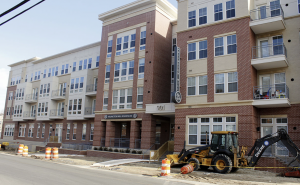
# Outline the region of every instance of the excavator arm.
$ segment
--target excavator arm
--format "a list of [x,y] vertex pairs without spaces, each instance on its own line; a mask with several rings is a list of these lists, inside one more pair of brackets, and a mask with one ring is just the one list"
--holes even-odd
[[253,151],[253,155],[250,161],[249,160],[249,165],[250,167],[254,167],[257,163],[266,149],[273,144],[279,142],[277,141],[281,141],[293,156],[295,156],[295,158],[289,165],[297,159],[300,164],[300,151],[298,147],[296,145],[290,138],[285,129],[280,129],[277,133],[270,135],[272,134],[267,135],[264,137],[257,140],[256,141],[254,145],[251,149],[248,154],[250,157]]

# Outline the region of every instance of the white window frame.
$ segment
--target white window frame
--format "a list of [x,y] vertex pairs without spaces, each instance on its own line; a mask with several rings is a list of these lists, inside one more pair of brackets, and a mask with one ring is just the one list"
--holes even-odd
[[[108,110],[108,94],[109,92],[108,91],[104,91],[103,96],[103,110]],[[105,103],[105,100],[107,100],[107,103]]]
[[76,139],[77,131],[77,123],[73,123],[73,127],[72,140],[76,140],[77,138]]
[[[219,37],[214,38],[214,56],[216,57],[226,55],[236,54],[237,52],[237,35],[235,34],[230,34],[232,35],[227,35],[223,37]],[[229,46],[233,46],[234,44],[236,48],[236,51],[231,53],[228,53],[228,48]],[[216,48],[221,48],[219,47],[223,47],[223,54],[217,55],[216,54]],[[222,38],[223,42],[222,46],[220,45],[221,46],[216,46],[216,41],[217,39],[221,39]],[[231,36],[235,36],[235,43],[233,43],[229,44],[228,39],[229,41],[229,38],[233,37]]]
[[[145,50],[146,44],[146,27],[142,27],[141,29],[140,36],[140,48],[141,52],[143,50]],[[143,40],[145,40],[145,43],[142,44]]]
[[[196,88],[197,90],[196,85],[196,77],[188,77],[187,80],[187,96],[195,96],[196,94]],[[189,90],[190,88],[194,88],[194,93],[193,94],[189,94]]]
[[[145,64],[145,58],[141,58],[140,60],[139,58],[139,64],[138,75],[138,79],[143,79],[144,78]],[[141,70],[142,69],[144,70]]]
[[[187,60],[190,61],[201,59],[206,59],[207,57],[207,40],[203,40],[196,42],[192,43],[188,43],[187,46]],[[206,51],[206,57],[201,57],[200,59],[200,52],[202,51]],[[193,53],[191,52],[195,53],[195,58],[193,59],[189,59],[189,53]],[[206,44],[206,48],[203,49],[202,47],[200,50],[200,45],[205,43]],[[193,51],[192,47],[195,46],[194,50]]]
[[15,124],[5,124],[5,128],[3,136],[14,136],[14,132]]
[[[107,52],[107,58],[110,58],[112,53],[112,46],[113,42],[112,37],[109,41],[108,39]],[[109,52],[109,50],[110,50],[110,51]]]
[[[198,12],[199,12],[199,25],[201,25],[207,24],[207,7],[202,7],[204,8],[200,8]],[[201,24],[200,24],[200,20],[201,18],[205,18],[206,20],[206,22]]]
[[[230,0],[228,1],[227,1],[225,5],[226,5],[226,19],[228,19],[236,17],[235,4],[235,0]],[[232,11],[233,9],[235,13],[234,16],[228,18],[227,11]],[[228,4],[230,6],[228,9]]]
[[[130,89],[125,89],[113,90],[113,96],[112,109],[131,109],[132,107],[132,88],[128,88]],[[124,103],[121,103],[121,98],[124,98]],[[131,103],[129,98],[129,97],[131,97]],[[120,95],[123,94],[123,96]]]
[[[215,81],[214,85],[215,91],[214,89],[215,94],[220,94],[229,93],[234,93],[238,92],[238,73],[236,72],[231,72],[227,73],[223,73],[215,74],[215,79],[214,77]],[[229,83],[237,83],[237,91],[235,91],[229,92]],[[219,92],[217,93],[216,90],[216,85],[219,84],[224,84],[224,92]],[[223,75],[224,79],[223,83],[217,83],[216,81],[217,75]],[[237,81],[229,81],[229,74],[233,74],[232,73],[236,74],[237,80]]]
[[[197,21],[196,16],[197,18],[196,13],[197,15],[196,11],[197,12],[196,10],[191,10],[193,11],[189,11],[188,14],[188,22],[187,20],[188,28],[196,27],[195,26],[197,25]],[[190,21],[193,21],[194,19],[195,23],[194,25],[190,25]],[[194,14],[195,15],[192,14],[193,12]]]
[[26,128],[26,124],[20,124],[19,129],[18,137],[25,137]]
[[79,62],[78,71],[83,70],[83,60],[80,60]]
[[138,87],[137,90],[137,108],[143,108],[143,101],[139,101],[138,98],[139,100],[139,96],[142,96],[142,100],[143,98],[143,89],[144,91],[143,87]]
[[28,137],[33,138],[34,127],[34,123],[30,123],[29,125],[28,132]]
[[[111,65],[107,65],[106,67],[105,74],[105,83],[109,83],[110,79],[110,77]],[[109,76],[108,78],[106,77]]]
[[67,127],[66,136],[66,140],[69,140],[70,138],[70,123],[67,123]]
[[37,116],[40,117],[44,117],[48,116],[48,102],[39,102],[38,105],[38,109],[37,113],[38,111]]
[[87,59],[84,59],[83,70],[87,69],[88,61]]
[[[134,63],[134,60],[131,61],[119,63],[120,66],[119,71],[119,76],[114,78],[114,82],[124,81],[133,80]],[[131,68],[132,70],[132,74],[129,74],[130,70]],[[123,72],[125,72],[125,75],[123,75]],[[115,65],[116,67],[116,64]]]
[[88,124],[84,123],[82,125],[82,135],[81,140],[84,141],[86,140],[86,137],[87,125]]
[[41,138],[44,138],[45,132],[45,123],[42,123],[42,128],[41,133],[42,131]]
[[40,130],[41,128],[40,123],[37,123],[37,131],[36,138],[39,138]]
[[[219,3],[214,5],[214,23],[215,22],[224,20],[223,10],[224,8],[223,9],[223,4],[224,3]],[[217,13],[215,9],[216,7],[215,6],[218,5],[218,6],[221,4],[221,5],[221,9],[222,7],[221,11],[218,11]],[[216,14],[219,14],[221,12],[222,18],[223,19],[220,19],[216,20]],[[220,7],[218,7],[219,9]]]
[[94,123],[91,123],[90,126],[90,139],[88,140],[93,141],[94,133]]
[[77,98],[79,99],[71,99],[69,100],[68,111],[68,115],[81,115],[82,113],[82,102],[83,104],[82,98]]

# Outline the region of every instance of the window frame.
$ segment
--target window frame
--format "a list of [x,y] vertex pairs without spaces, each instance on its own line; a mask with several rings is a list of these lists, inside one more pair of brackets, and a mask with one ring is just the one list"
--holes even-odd
[[[207,24],[207,7],[202,7],[204,8],[200,8],[198,12],[199,12],[199,25],[202,25]],[[204,23],[201,24],[201,18],[206,20],[204,22]]]
[[[223,3],[217,3],[219,4],[215,4],[214,7],[214,19],[215,23],[216,21],[220,21],[224,19],[223,16],[224,18],[223,13]],[[218,16],[222,15],[220,16],[222,17],[216,17],[216,14],[218,14]],[[216,5],[217,7],[218,5],[217,9],[218,8],[216,11]],[[221,4],[221,8],[220,10],[220,6]]]
[[[129,89],[123,89],[113,90],[113,97],[112,106],[112,110],[125,109],[132,109],[132,88],[127,88]],[[130,97],[131,94],[131,102],[127,101],[129,100],[128,97]],[[121,99],[124,98],[124,103],[121,103]],[[124,90],[124,94],[125,95],[121,96],[121,92],[123,92]]]
[[138,79],[143,79],[144,78],[145,64],[145,58],[141,58],[140,60],[139,58],[139,62],[138,75]]
[[189,11],[188,14],[188,19],[187,24],[188,22],[188,28],[191,28],[196,26],[197,25],[196,14],[196,10],[191,10],[193,11]]
[[106,65],[105,69],[106,67],[105,74],[105,83],[109,83],[110,81],[110,77],[111,65]]
[[142,31],[140,33],[140,51],[145,50],[146,44],[146,32],[147,34],[146,30]]
[[[139,108],[143,108],[143,101],[139,101],[139,97],[141,97],[141,95],[143,100],[143,97],[143,91],[144,91],[143,87],[138,87],[137,90],[137,110]],[[142,93],[140,93],[139,92],[140,89],[140,92],[142,92]]]
[[[236,17],[235,6],[235,0],[229,0],[231,1],[227,1],[226,4],[226,18],[228,19]],[[234,16],[230,15],[229,17],[228,14],[229,10],[232,14],[232,10],[234,12]],[[231,7],[228,7],[228,5],[229,3],[230,5],[229,6]]]

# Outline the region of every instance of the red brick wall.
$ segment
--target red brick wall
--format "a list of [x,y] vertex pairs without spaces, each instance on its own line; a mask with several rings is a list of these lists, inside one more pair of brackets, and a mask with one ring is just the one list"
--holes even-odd
[[[6,115],[8,106],[7,108],[7,105],[9,100],[8,99],[10,90],[11,91],[15,92],[14,93],[13,95],[15,96],[15,93],[17,86],[10,86],[12,87],[7,87],[6,97],[4,111],[3,119],[2,130],[0,137],[2,140],[3,138],[3,137],[5,129],[5,124],[8,123],[13,123],[12,120],[12,115],[13,117],[12,112],[13,111],[11,110],[10,114],[10,117],[7,117]],[[14,99],[10,100],[12,101],[12,107],[10,108],[12,109],[14,103],[15,100]],[[11,118],[10,120],[9,118],[10,118]]]
[[[256,166],[254,167],[260,167],[254,169],[262,171],[267,171],[276,173],[280,173],[289,171],[289,169],[287,168],[281,168],[282,167],[286,167],[288,166],[277,159],[273,157],[261,157]],[[276,167],[274,168],[259,168],[261,167]],[[276,168],[277,167],[278,167],[280,168]]]

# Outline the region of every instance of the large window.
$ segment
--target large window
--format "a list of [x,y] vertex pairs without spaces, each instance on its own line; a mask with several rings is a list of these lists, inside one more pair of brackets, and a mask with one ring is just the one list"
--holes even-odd
[[83,92],[84,82],[84,77],[81,77],[77,78],[71,79],[71,84],[70,93],[74,93]]
[[9,92],[8,100],[12,100],[13,98],[13,92]]
[[[229,54],[237,53],[237,42],[236,35],[228,35],[230,36],[215,38],[215,56],[217,56]],[[223,47],[226,46],[228,47]]]
[[200,60],[202,58],[207,58],[207,41],[206,40],[204,41],[199,42],[199,56]]
[[237,92],[238,90],[238,76],[237,72],[233,72],[229,73],[215,74],[215,93],[224,93]]
[[45,123],[43,123],[42,126],[42,134],[41,138],[44,138],[45,132]]
[[193,60],[198,59],[207,58],[207,40],[204,40],[196,43],[192,43],[188,44],[188,60]]
[[7,107],[6,111],[7,109],[6,115],[9,116],[11,112],[11,108],[10,107]]
[[68,115],[79,115],[83,112],[81,110],[82,108],[82,99],[72,99],[74,100],[69,100],[69,102]]
[[17,136],[21,137],[25,137],[26,128],[26,124],[20,124],[19,129],[19,135]]
[[223,45],[224,47],[223,41],[223,37],[219,38],[215,38],[215,56],[225,55],[224,54],[224,49]]
[[38,106],[38,112],[37,116],[48,116],[48,102],[42,102],[44,103],[39,103]]
[[66,136],[66,140],[69,140],[70,138],[70,123],[67,123],[67,127]]
[[206,24],[207,22],[207,8],[206,7],[204,8],[199,9],[199,25]]
[[24,96],[25,88],[19,88],[21,89],[17,89],[16,92],[16,99],[15,97],[16,101],[19,100],[23,100],[24,98]]
[[31,123],[29,125],[28,133],[28,137],[32,137],[31,138],[33,137],[34,125],[35,124]]
[[113,40],[109,40],[108,43],[107,56],[107,57],[111,57],[112,51],[112,44]]
[[42,84],[40,87],[40,92],[39,96],[42,97],[48,97],[50,94],[50,83],[46,84]]
[[90,133],[90,141],[93,141],[94,131],[94,124],[91,124]]
[[117,57],[119,55],[130,53],[135,51],[135,43],[136,37],[135,30],[131,30],[131,31],[118,35],[119,38],[117,38],[117,49],[116,53]]
[[39,137],[41,127],[40,129],[40,123],[37,123],[37,131],[36,138],[40,138]]
[[188,44],[188,60],[195,60],[196,58],[196,43],[192,43]]
[[72,139],[75,140],[76,140],[77,128],[77,123],[73,123],[73,134]]
[[237,53],[237,46],[236,39],[236,35],[230,35],[232,36],[227,36],[227,50],[228,52],[227,51],[228,54]]
[[286,84],[285,73],[276,73],[275,76],[275,89],[278,95],[278,93],[285,93],[286,91]]
[[115,76],[114,80],[115,82],[122,81],[133,80],[134,65],[134,61],[128,61],[130,62],[125,62],[117,64],[115,64]]
[[14,134],[14,132],[15,124],[5,124],[4,136],[13,136]]
[[113,100],[112,109],[131,109],[132,107],[132,88],[129,89],[113,90]]
[[86,125],[88,124],[84,123],[83,125],[82,132],[82,140],[86,140]]
[[122,45],[122,36],[121,38],[117,38],[117,44],[116,49],[116,53],[117,57],[119,55],[121,55]]
[[105,79],[105,83],[109,83],[110,79],[110,65],[108,65],[106,66]]
[[15,105],[14,112],[14,117],[22,117],[22,111],[23,105]]
[[[188,96],[199,95],[203,95],[207,94],[207,77],[205,74],[204,76],[194,77],[189,77],[188,80]],[[198,87],[196,87],[197,85],[195,84],[198,84]]]
[[140,50],[145,50],[146,40],[146,31],[141,31],[140,46]]
[[235,0],[229,0],[231,1],[227,1],[226,4],[226,17],[229,18],[235,17]]
[[188,139],[188,144],[191,145],[206,145],[210,144],[211,132],[216,131],[236,131],[236,118],[234,117],[203,117],[201,118],[189,118]]
[[191,11],[188,13],[188,17],[189,21],[188,19],[188,25],[189,27],[193,27],[196,26],[196,11]]
[[104,95],[103,106],[103,110],[108,110],[108,91],[104,91]]
[[223,20],[223,16],[222,3],[214,5],[214,13],[215,21]]
[[137,90],[137,108],[143,108],[143,87],[138,87]]
[[140,60],[139,58],[139,69],[138,78],[140,79],[144,78],[144,74],[145,62],[145,58],[141,58]]

